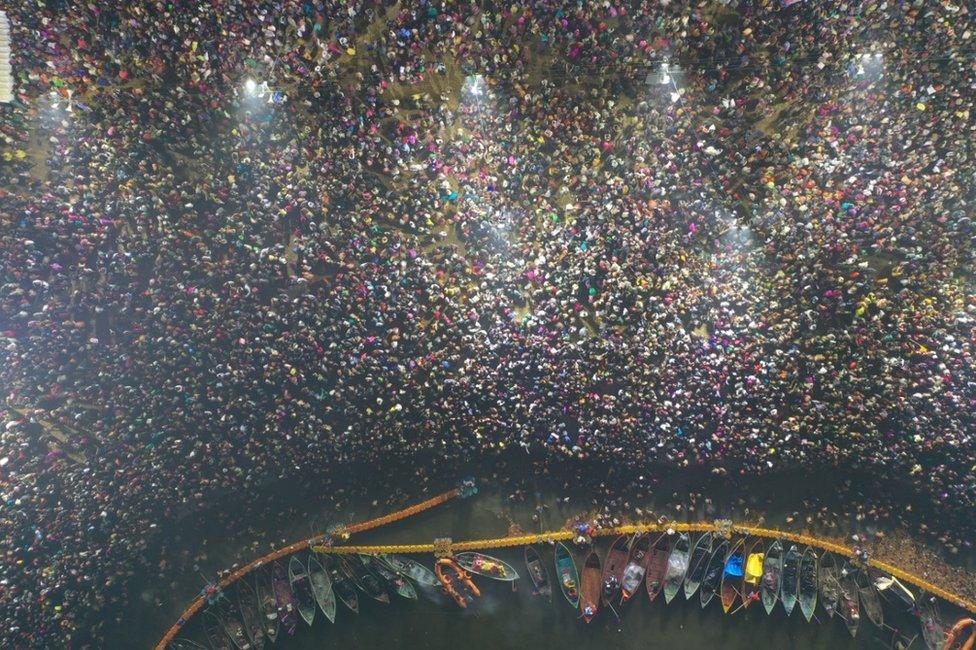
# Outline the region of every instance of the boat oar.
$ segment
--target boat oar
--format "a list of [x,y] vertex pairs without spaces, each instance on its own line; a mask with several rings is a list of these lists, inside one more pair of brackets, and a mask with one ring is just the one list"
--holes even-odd
[[608,601],[607,604],[608,606],[614,614],[616,618],[618,624],[621,623],[621,618],[613,606],[611,602]]
[[739,606],[733,609],[728,612],[728,615],[733,615],[736,613],[745,606],[745,602],[743,602],[739,604]]

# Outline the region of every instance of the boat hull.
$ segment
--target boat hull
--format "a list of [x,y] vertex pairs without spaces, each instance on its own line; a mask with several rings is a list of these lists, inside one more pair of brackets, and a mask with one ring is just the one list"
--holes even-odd
[[574,609],[580,609],[580,578],[571,551],[561,542],[556,545],[554,553],[554,559],[557,581],[564,596]]
[[323,614],[331,623],[335,622],[337,606],[331,579],[328,573],[315,556],[311,555],[308,559],[307,566],[313,593],[316,603]]
[[690,550],[690,535],[683,532],[676,541],[668,559],[668,568],[665,575],[664,597],[666,603],[670,603],[683,585],[688,569]]
[[470,573],[495,580],[511,582],[518,579],[518,573],[511,565],[497,558],[483,554],[470,552],[472,553],[458,553],[453,560],[461,567]]
[[603,573],[601,569],[601,562],[598,554],[591,550],[584,562],[582,577],[580,601],[580,608],[583,619],[589,624],[599,611],[601,598],[601,585]]

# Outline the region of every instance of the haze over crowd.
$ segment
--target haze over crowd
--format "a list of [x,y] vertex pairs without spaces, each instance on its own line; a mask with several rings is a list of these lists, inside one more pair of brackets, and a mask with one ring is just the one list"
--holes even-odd
[[[0,435],[0,617],[4,647],[57,647],[101,638],[97,611],[124,591],[132,564],[181,509],[205,509],[218,494],[252,498],[268,478],[285,480],[344,461],[410,457],[475,458],[518,446],[562,457],[596,458],[637,470],[653,463],[752,475],[825,465],[884,475],[928,497],[957,534],[969,525],[976,498],[973,229],[975,67],[972,10],[953,2],[600,2],[426,2],[197,0],[84,5],[54,1],[9,4],[18,101],[1,109],[3,188],[0,192],[0,356],[5,426]],[[73,433],[67,442],[50,439],[50,425]]]

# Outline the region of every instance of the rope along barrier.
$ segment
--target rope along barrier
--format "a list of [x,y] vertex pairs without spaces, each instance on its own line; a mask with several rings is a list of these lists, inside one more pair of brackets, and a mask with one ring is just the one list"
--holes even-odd
[[[717,523],[661,523],[628,525],[594,531],[593,536],[611,536],[650,532],[663,532],[670,529],[679,532],[711,532],[715,533],[732,532],[770,539],[778,539],[815,547],[852,559],[855,555],[854,550],[833,541],[790,532],[744,525],[724,526]],[[550,542],[572,540],[576,535],[573,531],[563,530],[536,534],[490,539],[453,542],[449,546],[452,552],[498,549]],[[871,558],[867,565],[881,570],[903,581],[922,589],[972,613],[976,613],[976,603],[939,587],[922,578],[883,561]],[[382,553],[419,554],[433,554],[435,549],[434,544],[407,545],[333,546],[314,545],[311,550],[320,553],[346,554],[357,553],[371,554]]]
[[[463,495],[463,489],[457,488],[436,496],[432,498],[404,509],[376,518],[345,527],[339,527],[335,532],[345,537],[349,535],[359,533],[401,520],[439,505]],[[282,558],[307,549],[314,544],[320,544],[328,538],[329,533],[317,535],[311,539],[303,540],[277,550],[255,560],[220,580],[218,584],[221,589],[225,589],[250,573],[259,568]],[[184,611],[176,623],[166,633],[156,646],[154,650],[164,650],[188,621],[201,610],[207,601],[202,595],[195,598]],[[331,548],[317,545],[316,548]]]

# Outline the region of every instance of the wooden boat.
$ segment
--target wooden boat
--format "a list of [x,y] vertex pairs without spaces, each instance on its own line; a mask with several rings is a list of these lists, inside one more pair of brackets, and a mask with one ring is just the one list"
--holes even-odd
[[571,552],[564,543],[560,542],[555,545],[554,556],[555,569],[557,581],[564,596],[574,609],[580,609],[580,599],[579,588],[580,580],[576,565]]
[[701,586],[699,592],[700,604],[703,609],[709,604],[719,589],[724,568],[729,549],[729,542],[724,540],[714,548],[706,566],[706,570],[701,582]]
[[621,604],[630,599],[637,591],[644,582],[650,550],[650,536],[645,533],[636,537],[632,545],[627,564],[622,574],[621,585]]
[[410,581],[403,577],[391,567],[380,560],[376,556],[370,555],[358,554],[359,559],[367,567],[384,579],[397,595],[410,600],[418,600],[418,595]]
[[929,650],[941,650],[944,643],[947,638],[947,632],[941,616],[938,610],[936,599],[932,596],[925,594],[921,600],[918,612],[922,630],[923,639]]
[[168,647],[172,650],[206,650],[205,646],[201,645],[198,643],[189,639],[183,638],[178,638],[171,641]]
[[808,546],[802,555],[799,570],[798,599],[800,610],[807,622],[811,621],[816,608],[818,592],[818,572],[819,568],[817,555],[813,547]]
[[763,575],[760,590],[761,597],[765,611],[770,615],[779,597],[782,580],[783,548],[781,540],[775,540],[766,551],[763,563]]
[[265,637],[269,642],[274,643],[277,639],[279,628],[279,622],[277,604],[273,588],[271,573],[266,566],[256,571],[255,580],[255,589],[258,600],[260,618]]
[[765,554],[763,538],[755,537],[746,545],[745,562],[745,568],[742,583],[741,592],[743,601],[741,606],[746,609],[754,602],[761,599],[761,586]]
[[458,565],[468,571],[477,575],[502,581],[513,581],[518,579],[517,571],[509,564],[497,558],[476,552],[458,553],[453,559]]
[[325,556],[325,567],[331,579],[333,591],[337,599],[345,605],[352,612],[358,614],[359,610],[358,594],[356,589],[355,582],[342,571],[338,561],[334,556]]
[[782,575],[782,581],[780,591],[780,599],[788,617],[792,612],[797,602],[799,583],[799,565],[801,557],[800,553],[795,545],[791,545],[784,557]]
[[664,594],[666,603],[670,603],[683,584],[688,570],[690,549],[690,534],[682,533],[675,542],[668,559],[664,580]]
[[600,558],[595,550],[591,550],[585,559],[582,575],[580,602],[581,614],[588,624],[599,611],[602,587],[602,575]]
[[916,596],[896,578],[888,574],[875,569],[869,569],[869,575],[872,579],[874,585],[882,596],[888,595],[899,600],[910,609],[916,609]]
[[623,573],[627,564],[629,556],[628,542],[630,538],[626,536],[619,536],[614,541],[609,549],[603,569],[601,602],[604,606],[614,601],[620,592]]
[[671,553],[671,543],[666,534],[661,534],[652,546],[647,564],[645,583],[645,588],[652,604],[664,588],[666,575],[669,567],[669,560]]
[[298,620],[297,603],[293,594],[284,568],[279,561],[275,561],[271,568],[273,589],[277,605],[278,616],[281,626],[288,635],[294,635]]
[[227,636],[237,650],[252,650],[252,645],[247,633],[236,612],[234,611],[232,606],[228,606],[217,617],[221,623]]
[[534,586],[535,593],[540,596],[546,597],[551,599],[552,593],[552,586],[549,578],[548,573],[543,564],[542,559],[537,550],[532,546],[525,546],[523,554],[527,572]]
[[334,624],[336,613],[336,599],[329,574],[313,553],[308,557],[307,564],[313,595],[318,606],[329,621]]
[[360,562],[353,562],[344,557],[339,557],[339,562],[340,570],[355,584],[356,588],[368,595],[375,600],[387,604],[390,602],[389,595],[383,585],[381,578],[372,572]]
[[218,616],[208,610],[203,612],[202,620],[202,624],[206,638],[212,650],[233,650],[233,645],[230,639],[226,634],[223,625]]
[[296,599],[299,613],[301,617],[310,627],[313,623],[316,611],[316,604],[308,572],[304,564],[294,555],[289,559],[288,572],[289,582]]
[[875,587],[868,578],[867,574],[863,571],[858,570],[854,574],[854,581],[857,587],[858,595],[860,599],[861,609],[870,621],[880,628],[883,624],[883,611],[879,595]]
[[245,631],[255,650],[261,650],[265,643],[265,633],[257,594],[248,579],[241,579],[236,586],[237,603]]
[[387,554],[379,556],[384,560],[398,572],[414,581],[419,585],[423,587],[436,587],[441,585],[435,573],[423,565],[409,558],[397,555]]
[[480,592],[468,573],[452,559],[442,558],[435,563],[435,573],[447,594],[452,597],[460,607],[466,608],[469,602],[473,602],[474,598],[480,596]]
[[833,617],[837,610],[840,600],[839,569],[835,555],[825,551],[820,559],[818,586],[820,601],[828,617]]
[[854,579],[854,570],[849,564],[841,571],[839,580],[840,594],[837,612],[843,620],[852,638],[856,637],[860,621],[860,611],[858,591]]
[[698,589],[707,568],[708,561],[712,553],[713,539],[712,533],[705,533],[698,540],[692,550],[689,562],[688,569],[684,582],[684,592],[686,599],[691,599]]
[[741,588],[745,570],[745,540],[740,538],[732,544],[732,549],[724,563],[719,590],[720,598],[724,613],[728,614],[738,599],[742,598]]

